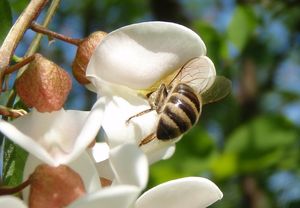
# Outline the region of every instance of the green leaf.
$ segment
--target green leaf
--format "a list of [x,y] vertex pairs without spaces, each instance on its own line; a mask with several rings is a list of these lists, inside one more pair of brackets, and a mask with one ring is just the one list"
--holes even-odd
[[235,154],[229,153],[224,153],[226,154],[216,155],[215,157],[212,161],[211,165],[211,169],[215,178],[219,180],[223,180],[232,176],[236,174],[237,169],[238,165],[237,159]]
[[228,37],[229,41],[233,43],[236,48],[241,51],[245,46],[247,42],[253,33],[256,26],[257,22],[254,12],[253,12],[251,7],[243,6],[237,6],[235,10],[228,28]]
[[12,11],[17,12],[15,13],[19,14],[24,11],[24,10],[28,4],[29,4],[30,0],[25,0],[19,1],[21,0],[17,1],[12,1],[10,0],[10,4]]
[[219,57],[220,50],[223,39],[224,40],[218,32],[212,25],[207,23],[203,21],[196,20],[195,22],[194,20],[192,27],[201,37],[205,43],[205,44],[207,47],[207,56],[211,58],[214,63],[217,63],[221,60],[217,60]]
[[225,151],[226,154],[235,154],[239,161],[239,166],[242,171],[251,171],[265,168],[280,162],[280,160],[284,161],[285,157],[296,142],[298,137],[296,128],[290,123],[282,117],[268,116],[262,116],[253,120],[237,129],[229,138],[226,144]]
[[233,152],[241,152],[249,150],[251,151],[250,148],[254,148],[258,151],[264,152],[276,148],[281,147],[285,147],[291,145],[296,141],[297,137],[297,132],[292,125],[287,122],[284,118],[279,117],[275,117],[261,116],[240,127],[230,136],[226,146],[226,151]]
[[9,2],[6,0],[0,0],[0,45],[2,45],[2,43],[6,36],[8,32],[9,31],[12,24],[12,14]]
[[5,185],[14,186],[18,185],[22,182],[23,176],[23,172],[28,153],[20,147],[12,142],[8,139],[5,140],[4,152],[3,173],[3,182]]

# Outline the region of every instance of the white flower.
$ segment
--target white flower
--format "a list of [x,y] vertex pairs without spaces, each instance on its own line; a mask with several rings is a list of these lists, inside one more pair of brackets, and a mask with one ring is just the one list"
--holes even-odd
[[187,177],[184,178],[173,180],[159,185],[147,191],[141,196],[137,199],[135,208],[148,208],[157,207],[180,208],[184,207],[193,208],[203,208],[208,206],[221,199],[223,196],[222,192],[219,189],[214,183],[207,179],[199,177]]
[[97,150],[104,152],[104,154],[95,153],[96,160],[101,160],[98,164],[97,168],[100,176],[108,178],[113,181],[112,186],[105,188],[81,198],[69,206],[71,208],[96,208],[100,207],[121,208],[137,208],[160,207],[176,208],[187,207],[204,208],[221,199],[223,195],[219,188],[214,183],[207,179],[199,177],[189,177],[173,180],[159,185],[145,192],[139,198],[139,195],[146,185],[148,177],[148,164],[145,156],[135,145],[127,144],[116,147],[110,150],[109,159],[104,156],[108,153],[105,153],[109,148],[103,143],[98,145]]
[[[102,126],[107,136],[107,141],[110,147],[118,146],[123,143],[132,143],[139,144],[141,140],[153,132],[155,132],[158,116],[156,112],[154,111],[132,119],[129,124],[126,124],[126,119],[151,107],[145,98],[138,95],[139,90],[146,90],[157,82],[181,67],[186,63],[193,58],[203,56],[208,60],[208,69],[207,76],[211,76],[215,74],[215,69],[212,62],[205,56],[206,50],[204,43],[196,33],[185,27],[174,23],[162,22],[146,22],[132,25],[121,28],[110,33],[100,42],[91,58],[87,68],[87,77],[92,81],[92,86],[89,86],[101,96],[105,103]],[[147,154],[150,164],[158,160],[170,157],[173,153],[175,149],[173,140],[172,142],[152,142],[141,147]]]
[[78,111],[72,110],[65,110],[63,109],[49,113],[40,113],[34,109],[26,115],[18,118],[11,122],[7,122],[3,120],[0,120],[0,130],[3,134],[33,155],[43,161],[43,162],[53,166],[57,166],[61,164],[66,164],[77,158],[94,139],[101,125],[101,120],[103,112],[103,102],[100,98],[95,104],[91,112]]
[[[96,208],[100,207],[119,208],[130,208],[165,207],[172,208],[183,207],[200,208],[208,206],[218,200],[222,198],[222,193],[216,185],[210,181],[206,179],[198,177],[188,177],[167,182],[159,185],[147,191],[139,197],[142,191],[146,186],[148,178],[148,163],[146,157],[136,145],[130,144],[126,144],[114,148],[110,150],[102,147],[103,153],[100,157],[105,160],[109,159],[107,164],[112,172],[112,184],[108,187],[101,187],[99,183],[99,177],[106,177],[103,175],[98,175],[93,163],[85,153],[68,165],[81,176],[83,180],[87,194],[76,200],[67,206],[69,208]],[[23,192],[24,201],[12,196],[6,196],[0,197],[0,207],[21,208],[27,208],[28,200],[29,188],[26,188]],[[26,179],[42,161],[30,155],[25,166],[24,179]],[[109,158],[105,158],[106,154]]]
[[9,196],[0,196],[0,207],[19,208],[27,208],[27,205],[20,199],[16,197],[8,195]]
[[[148,162],[144,154],[136,145],[132,144],[127,144],[116,147],[109,150],[109,158],[106,157],[105,164],[100,167],[111,171],[109,178],[104,174],[100,171],[99,176],[112,180],[112,185],[108,187],[103,188],[93,193],[87,195],[77,200],[68,207],[73,208],[96,208],[100,207],[120,208],[124,208],[132,206],[137,198],[140,194],[142,190],[146,187],[148,179]],[[104,160],[103,155],[101,156]],[[105,151],[105,148],[102,149]],[[108,166],[110,167],[103,167]]]
[[[102,206],[105,207],[127,207],[133,204],[137,197],[146,186],[148,178],[148,163],[146,157],[136,145],[128,144],[126,145],[120,146],[109,150],[109,152],[104,152],[103,155],[109,155],[109,165],[112,170],[114,175],[112,185],[108,187],[101,187],[100,180],[101,175],[98,175],[95,165],[88,155],[89,154],[84,153],[74,161],[68,164],[68,166],[78,173],[82,178],[86,191],[86,195],[76,200],[67,207],[73,208],[78,207],[89,208]],[[19,204],[23,204],[23,207],[27,207],[29,195],[29,186],[23,192],[24,202],[17,198],[9,197],[0,197],[0,207],[5,207],[9,204],[11,208],[19,208]],[[30,154],[25,165],[24,174],[23,178],[26,180],[30,176],[37,166],[43,162]]]
[[[87,153],[83,152],[77,159],[69,163],[68,166],[78,173],[81,177],[83,181],[85,188],[87,194],[92,193],[102,188],[99,182],[99,177],[96,169],[93,162]],[[26,187],[23,191],[23,197],[24,201],[23,201],[16,197],[10,196],[4,196],[0,197],[0,207],[21,208],[27,208],[29,197],[29,187]],[[23,178],[24,182],[34,171],[37,166],[44,162],[31,155],[29,155],[26,162],[24,170]]]

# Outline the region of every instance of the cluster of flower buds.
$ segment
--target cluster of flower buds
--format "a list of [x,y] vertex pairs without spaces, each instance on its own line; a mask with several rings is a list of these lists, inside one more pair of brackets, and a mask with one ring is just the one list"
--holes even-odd
[[[16,81],[16,90],[22,101],[29,107],[34,107],[40,112],[47,112],[56,111],[62,108],[72,87],[72,82],[71,78],[66,71],[56,64],[39,54],[35,54],[27,69],[25,71]],[[72,67],[72,71],[75,79],[81,84],[89,84],[90,82],[86,77],[85,72],[90,59],[96,47],[107,34],[104,32],[99,31],[94,33],[79,42],[76,55]]]

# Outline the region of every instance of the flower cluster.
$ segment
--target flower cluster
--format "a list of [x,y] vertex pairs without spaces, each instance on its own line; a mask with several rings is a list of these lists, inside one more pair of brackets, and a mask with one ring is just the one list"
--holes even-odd
[[[0,131],[8,138],[26,150],[29,154],[24,170],[23,181],[30,179],[33,183],[23,191],[23,200],[12,196],[0,196],[0,207],[42,207],[69,207],[75,208],[84,207],[88,208],[97,207],[123,208],[130,207],[142,208],[153,207],[206,207],[222,198],[222,193],[216,185],[207,179],[199,177],[188,177],[170,181],[159,185],[141,194],[147,185],[149,166],[157,161],[171,157],[175,150],[175,144],[173,140],[167,142],[155,140],[144,145],[140,146],[141,139],[156,131],[159,114],[154,110],[135,117],[128,122],[129,118],[152,107],[145,96],[141,96],[141,92],[149,90],[158,82],[174,72],[194,57],[204,57],[206,70],[203,76],[208,78],[216,74],[213,63],[205,56],[206,50],[204,43],[198,35],[191,30],[178,24],[163,22],[145,22],[120,28],[104,36],[93,52],[85,70],[85,77],[89,81],[85,83],[87,88],[97,93],[98,99],[90,111],[67,110],[61,109],[49,112],[42,112],[38,109],[33,108],[31,112],[10,122],[0,120]],[[104,142],[93,143],[100,128],[104,130],[106,137]],[[42,193],[45,189],[49,189],[46,195]],[[71,191],[66,188],[71,187]]]

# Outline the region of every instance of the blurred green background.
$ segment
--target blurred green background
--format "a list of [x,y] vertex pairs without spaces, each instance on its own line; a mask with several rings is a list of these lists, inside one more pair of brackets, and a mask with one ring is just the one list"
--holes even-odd
[[[300,103],[300,1],[296,0],[189,0],[100,0],[87,0],[81,1],[63,0],[49,28],[60,33],[76,38],[81,38],[97,30],[109,32],[122,26],[142,21],[159,20],[175,22],[185,25],[198,33],[206,44],[209,56],[214,62],[218,74],[228,77],[234,83],[231,95],[221,102],[205,106],[199,123],[177,145],[177,150],[171,159],[154,164],[151,168],[149,187],[171,179],[193,175],[207,177],[214,181],[224,193],[224,198],[212,206],[223,208],[237,207],[256,208],[280,207],[285,208],[300,207]],[[59,41],[49,44],[48,38],[44,37],[39,52],[56,62],[70,72],[72,62],[77,49],[73,46]],[[73,89],[65,108],[90,109],[95,100],[95,95],[87,91],[74,80]],[[24,0],[10,0],[14,20],[29,2]],[[34,35],[33,31],[28,31],[16,53],[22,57]]]

